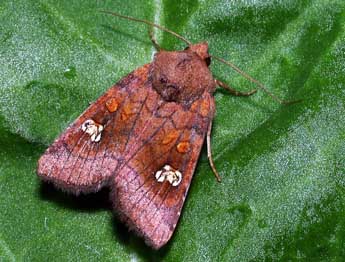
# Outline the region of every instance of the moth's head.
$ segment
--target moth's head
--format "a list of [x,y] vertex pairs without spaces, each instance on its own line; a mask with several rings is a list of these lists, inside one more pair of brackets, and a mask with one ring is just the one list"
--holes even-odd
[[200,44],[196,45],[190,45],[190,49],[182,51],[161,51],[156,53],[150,71],[150,79],[154,88],[162,97],[165,101],[172,102],[182,103],[189,105],[195,100],[200,98],[205,91],[213,92],[215,88],[215,82],[205,60],[209,56],[207,50],[207,44]]
[[188,50],[189,50],[195,53],[205,61],[208,66],[210,65],[211,61],[211,57],[208,51],[208,43],[206,42],[201,42],[196,44],[191,44],[185,49]]

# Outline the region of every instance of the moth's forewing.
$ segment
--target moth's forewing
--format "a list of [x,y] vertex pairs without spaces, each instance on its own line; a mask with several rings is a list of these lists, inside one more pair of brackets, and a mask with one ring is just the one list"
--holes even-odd
[[[143,102],[148,97],[148,89],[144,87],[147,81],[149,65],[145,65],[131,73],[125,77],[115,85],[108,90],[79,117],[71,124],[61,136],[57,138],[40,159],[38,163],[38,174],[41,179],[52,183],[63,190],[77,194],[97,191],[103,186],[108,184],[110,178],[115,172],[119,164],[124,158],[126,145],[130,139],[132,132],[132,128],[136,120],[140,118],[141,109]],[[92,141],[91,135],[83,130],[83,125],[90,119],[104,128],[100,133],[99,141]],[[130,110],[127,105],[131,105]]]
[[[145,119],[137,122],[133,132],[128,146],[133,149],[124,156],[125,161],[118,170],[112,185],[112,199],[121,219],[138,234],[144,237],[147,243],[157,249],[164,245],[170,239],[178,221],[180,214],[195,168],[209,123],[212,119],[214,111],[214,98],[207,92],[190,107],[185,107],[178,103],[162,101],[154,90],[149,90],[151,101],[147,100],[140,115]],[[167,164],[181,173],[182,180],[177,186],[173,186],[169,181],[159,182],[154,175]],[[161,104],[157,108],[149,103]]]

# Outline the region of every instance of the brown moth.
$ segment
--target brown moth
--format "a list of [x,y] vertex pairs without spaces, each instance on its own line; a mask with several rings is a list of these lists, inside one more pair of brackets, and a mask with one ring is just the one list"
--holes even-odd
[[[218,180],[220,180],[212,160],[210,141],[212,122],[215,111],[215,103],[213,95],[217,85],[225,88],[235,95],[246,96],[253,94],[256,90],[246,93],[236,91],[213,77],[208,67],[211,59],[206,42],[192,44],[181,36],[167,29],[147,21],[111,13],[116,16],[145,23],[157,27],[174,35],[189,45],[184,51],[160,51],[156,53],[152,62],[141,67],[126,76],[103,94],[99,99],[87,108],[47,150],[39,160],[37,173],[42,180],[53,183],[58,188],[75,194],[95,192],[104,187],[110,187],[111,191],[110,197],[114,208],[118,213],[121,220],[139,235],[143,237],[148,245],[158,249],[167,243],[174,231],[179,218],[205,137],[207,137],[208,156],[212,168]],[[212,57],[231,66],[252,81],[256,81],[229,63],[219,58]],[[285,102],[268,93],[281,103]],[[266,91],[260,83],[255,82]],[[153,43],[158,46],[153,38]]]

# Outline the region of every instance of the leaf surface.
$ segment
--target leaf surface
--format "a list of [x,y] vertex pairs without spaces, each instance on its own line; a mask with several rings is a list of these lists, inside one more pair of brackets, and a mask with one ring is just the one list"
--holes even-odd
[[[16,1],[2,1],[0,8],[0,260],[9,261],[25,260],[34,261],[50,260],[175,261],[341,261],[345,255],[345,180],[344,176],[345,134],[345,5],[343,0],[277,1],[105,1]],[[208,40],[211,54],[230,60],[266,85],[272,92],[285,99],[304,99],[301,103],[289,106],[281,106],[261,91],[249,98],[232,97],[223,90],[216,91],[217,114],[214,120],[212,141],[215,163],[223,179],[221,184],[216,182],[207,161],[206,150],[203,151],[177,230],[168,245],[157,252],[152,250],[120,224],[111,211],[107,190],[89,196],[73,197],[40,182],[35,173],[38,158],[55,138],[93,101],[115,82],[136,68],[151,61],[154,51],[145,26],[99,13],[100,9],[113,11],[153,21],[181,34],[193,42]],[[211,69],[215,77],[240,90],[248,90],[255,87],[227,67],[213,60]],[[164,33],[154,30],[156,37],[161,46],[169,50],[184,49],[184,44]]]

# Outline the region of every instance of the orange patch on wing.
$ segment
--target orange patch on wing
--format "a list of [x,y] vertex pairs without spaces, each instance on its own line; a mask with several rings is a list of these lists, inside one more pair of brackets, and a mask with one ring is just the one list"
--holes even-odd
[[201,115],[204,117],[208,116],[209,112],[210,105],[208,100],[204,99],[206,100],[202,100],[200,110]]
[[118,105],[118,103],[115,98],[110,98],[110,99],[106,101],[106,106],[109,112],[113,113],[113,112],[117,111],[119,103]]
[[182,142],[180,142],[177,146],[177,151],[180,153],[187,153],[190,149],[190,143],[186,141]]
[[126,104],[128,105],[125,105],[121,114],[121,119],[124,121],[128,119],[132,113],[132,109],[130,104]]
[[172,131],[165,136],[162,142],[163,145],[166,145],[174,141],[178,136],[178,131],[174,130]]
[[199,104],[199,101],[197,101],[193,102],[193,104],[191,106],[190,111],[192,112],[196,112],[198,108]]

